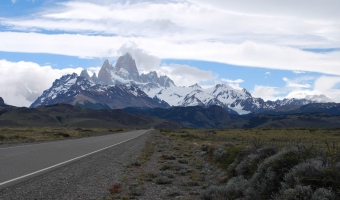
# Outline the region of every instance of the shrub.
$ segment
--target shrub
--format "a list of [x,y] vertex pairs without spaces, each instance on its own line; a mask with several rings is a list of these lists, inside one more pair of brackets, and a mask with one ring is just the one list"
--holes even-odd
[[319,158],[310,159],[305,162],[301,163],[290,170],[291,171],[284,176],[284,183],[282,183],[283,187],[290,188],[294,187],[294,186],[299,184],[304,185],[310,185],[314,189],[320,188],[324,187],[331,188],[336,191],[340,186],[340,163],[332,164],[331,159],[327,158],[323,158],[319,157]]
[[229,166],[231,164],[235,162],[239,162],[240,158],[244,156],[243,155],[241,149],[240,149],[236,147],[230,147],[222,151],[222,148],[219,148],[214,155],[214,161],[219,163],[223,169],[224,167],[226,170]]
[[0,135],[0,140],[2,140],[6,139],[6,136],[2,135]]
[[320,199],[325,200],[334,200],[338,199],[335,194],[335,193],[330,190],[323,188],[318,188],[314,193],[311,199],[312,200],[322,200]]
[[310,200],[312,197],[313,191],[311,187],[309,186],[305,186],[297,185],[296,187],[292,189],[288,189],[286,190],[281,194],[274,197],[274,200]]
[[294,188],[296,184],[297,185],[318,185],[318,180],[320,180],[324,178],[326,174],[325,173],[326,167],[327,169],[328,162],[326,159],[318,158],[316,159],[311,159],[305,162],[299,164],[292,168],[289,173],[287,173],[284,177],[285,184],[287,184],[287,187]]
[[163,154],[161,157],[162,159],[167,160],[176,160],[176,157],[173,155],[172,154],[170,155]]
[[247,156],[235,167],[235,171],[237,175],[241,175],[246,177],[249,178],[254,174],[257,168],[259,163],[263,161],[265,159],[277,153],[278,149],[277,147],[267,146],[257,150],[253,153]]
[[170,164],[166,164],[162,165],[159,169],[159,170],[163,171],[167,170],[172,169],[173,166]]
[[165,195],[173,197],[181,195],[183,193],[176,187],[167,187],[165,190]]
[[136,187],[130,187],[130,195],[136,196],[140,196],[143,195],[144,191],[142,187],[138,187],[134,186]]
[[173,181],[166,176],[160,176],[156,178],[155,179],[155,183],[158,184],[162,185],[165,184],[171,184]]
[[116,194],[121,192],[121,184],[120,183],[116,183],[114,184],[108,189],[111,194]]
[[133,166],[137,167],[142,165],[140,161],[136,160],[132,162],[131,165],[132,166]]
[[164,171],[160,172],[161,177],[162,176],[165,176],[169,178],[174,178],[175,176],[172,172],[168,171]]
[[57,136],[61,136],[66,138],[71,136],[67,133],[66,133],[59,132],[53,135]]
[[267,199],[274,193],[278,192],[282,181],[285,174],[290,171],[290,169],[301,162],[305,158],[306,154],[306,148],[302,146],[297,146],[289,148],[285,148],[276,154],[267,158],[260,164],[259,164],[258,168],[254,174],[251,179],[251,187],[253,188],[248,188],[247,196],[251,197],[255,197],[259,199]]
[[244,193],[249,186],[249,182],[241,176],[240,176],[230,179],[226,185],[218,186],[211,186],[203,193],[202,198],[205,200],[225,199],[235,199],[239,198],[244,197]]
[[205,200],[209,200],[222,199],[226,199],[227,196],[225,186],[218,186],[212,185],[214,186],[210,186],[202,195],[202,199]]
[[178,162],[182,164],[188,164],[188,161],[185,159],[179,159]]

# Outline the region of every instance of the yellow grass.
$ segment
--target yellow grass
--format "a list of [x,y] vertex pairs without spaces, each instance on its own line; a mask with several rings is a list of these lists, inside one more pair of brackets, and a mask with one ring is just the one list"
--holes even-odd
[[338,147],[340,142],[340,129],[301,129],[298,128],[294,129],[238,129],[222,130],[186,129],[170,130],[172,129],[165,130],[161,130],[163,134],[173,137],[180,138],[194,144],[200,145],[205,144],[209,144],[215,146],[219,146],[223,144],[229,144],[239,146],[249,146],[255,142],[283,146],[285,146],[289,144],[300,143],[317,146],[324,147],[328,145],[332,148]]

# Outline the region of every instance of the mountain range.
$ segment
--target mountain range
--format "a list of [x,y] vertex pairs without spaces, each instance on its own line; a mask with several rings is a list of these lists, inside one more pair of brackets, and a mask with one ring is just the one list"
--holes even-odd
[[214,105],[207,108],[200,106],[177,107],[165,108],[145,108],[140,107],[120,109],[103,109],[95,110],[67,104],[58,104],[43,106],[35,108],[16,107],[4,104],[0,97],[0,125],[5,126],[46,126],[79,127],[98,127],[117,128],[121,127],[140,128],[147,128],[151,127],[160,128],[179,128],[183,127],[192,128],[217,128],[221,129],[248,128],[340,128],[340,104],[336,103],[316,103],[299,106],[289,106],[289,109],[280,109],[272,110],[260,113],[252,113],[244,115],[230,114],[222,107]]
[[261,98],[255,98],[245,89],[237,89],[225,84],[218,84],[211,88],[205,89],[197,84],[187,87],[179,87],[167,76],[160,76],[154,71],[147,74],[139,74],[135,61],[129,53],[119,57],[114,67],[108,60],[104,62],[97,76],[95,72],[91,77],[86,70],[83,70],[80,75],[74,74],[65,75],[59,79],[55,80],[51,88],[47,89],[43,93],[30,107],[34,108],[39,106],[50,105],[61,103],[69,104],[92,109],[120,109],[130,107],[155,108],[168,108],[176,106],[182,107],[199,106],[206,108],[215,105],[222,107],[231,114],[236,114],[243,115],[251,113],[259,113],[279,109],[283,107],[299,106],[314,103],[322,103],[330,101],[325,95],[313,96],[307,96],[303,99],[287,99],[272,101],[265,101]]

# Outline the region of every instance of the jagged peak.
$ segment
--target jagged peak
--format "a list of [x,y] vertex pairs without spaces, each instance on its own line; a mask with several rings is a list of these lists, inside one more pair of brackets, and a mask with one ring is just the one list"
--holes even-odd
[[244,88],[241,90],[245,93],[246,93],[247,96],[252,97],[252,95]]
[[90,79],[90,77],[87,70],[85,69],[81,71],[80,76],[81,77],[83,77],[87,79]]
[[230,90],[234,90],[232,87],[226,84],[218,84],[214,87],[217,89],[218,88],[225,88]]
[[139,75],[138,70],[135,61],[132,57],[130,53],[127,53],[122,56],[119,57],[115,66],[115,67],[118,71],[122,68],[126,69],[129,73],[132,73],[137,72]]
[[93,73],[92,78],[97,78],[97,77],[96,73]]
[[203,88],[199,85],[198,84],[198,83],[195,84],[188,87],[192,88],[196,88],[201,89]]
[[106,66],[110,65],[109,61],[110,60],[106,59],[103,64],[103,67]]

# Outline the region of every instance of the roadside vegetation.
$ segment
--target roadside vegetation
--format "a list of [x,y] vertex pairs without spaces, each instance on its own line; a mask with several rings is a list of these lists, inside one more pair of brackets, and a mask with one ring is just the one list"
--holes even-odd
[[24,143],[42,142],[49,141],[68,139],[72,139],[86,137],[103,135],[116,133],[126,131],[129,129],[118,129],[96,128],[87,128],[55,127],[0,127],[0,145],[8,145]]
[[[131,161],[118,183],[113,183],[110,192],[104,199],[200,199],[208,200],[221,199],[269,199],[280,200],[286,199],[290,200],[307,199],[340,199],[340,156],[339,151],[340,129],[259,129],[225,130],[170,129],[154,130],[148,142],[137,160]],[[112,190],[117,192],[111,192],[113,187],[119,185],[119,190]]]

